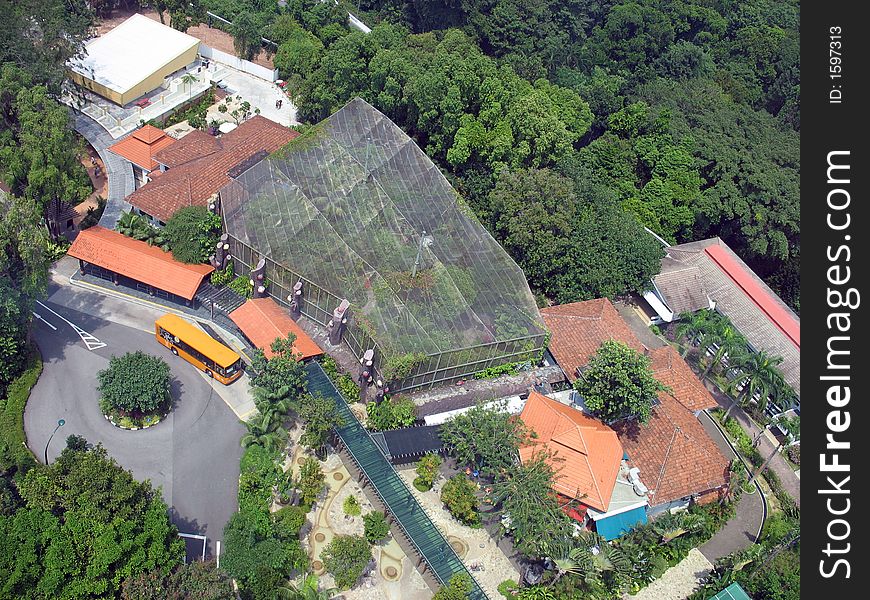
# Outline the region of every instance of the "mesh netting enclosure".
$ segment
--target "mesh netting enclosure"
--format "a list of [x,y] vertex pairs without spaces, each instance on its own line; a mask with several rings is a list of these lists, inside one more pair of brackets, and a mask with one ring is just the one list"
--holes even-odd
[[235,240],[234,256],[249,266],[259,257],[267,258],[267,277],[272,295],[283,302],[297,278],[306,282],[302,312],[323,325],[341,298],[350,300],[352,337],[372,339],[379,355],[380,370],[389,379],[405,379],[403,388],[460,378],[494,364],[531,358],[544,347],[546,336],[534,298],[521,270],[479,222],[436,166],[401,129],[363,100],[356,99],[282,149],[248,169],[220,192],[226,231]]

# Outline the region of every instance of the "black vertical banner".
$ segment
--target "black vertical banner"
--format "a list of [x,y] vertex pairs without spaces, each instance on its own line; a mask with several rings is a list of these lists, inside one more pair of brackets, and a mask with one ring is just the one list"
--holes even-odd
[[870,546],[865,523],[870,501],[865,491],[867,460],[870,456],[870,432],[868,428],[867,393],[870,386],[867,339],[863,334],[864,314],[870,301],[866,284],[869,258],[870,219],[862,208],[867,201],[869,173],[867,125],[870,102],[866,84],[870,54],[866,21],[860,16],[865,5],[859,2],[813,1],[801,5],[801,125],[802,295],[801,318],[804,330],[801,383],[802,462],[801,590],[804,598],[853,598],[867,596],[867,551]]

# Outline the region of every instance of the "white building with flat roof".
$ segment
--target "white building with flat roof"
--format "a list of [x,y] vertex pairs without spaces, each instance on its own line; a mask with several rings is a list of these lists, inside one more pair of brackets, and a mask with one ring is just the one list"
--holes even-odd
[[77,84],[119,105],[124,106],[161,86],[167,76],[194,62],[197,56],[200,41],[194,37],[178,31],[140,14],[135,14],[108,32],[90,41],[85,46],[83,56],[71,59],[67,65],[70,78]]

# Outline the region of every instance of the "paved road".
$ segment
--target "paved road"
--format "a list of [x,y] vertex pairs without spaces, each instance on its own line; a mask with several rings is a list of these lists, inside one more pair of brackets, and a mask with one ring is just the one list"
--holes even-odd
[[[758,490],[754,487],[754,493],[743,493],[736,506],[735,515],[709,540],[698,549],[712,563],[727,555],[747,547],[755,542],[761,528],[764,517],[764,508],[763,501]],[[730,460],[736,459],[736,455],[710,416],[702,411],[698,418],[704,428],[726,457]]]
[[92,147],[97,151],[105,166],[108,178],[108,195],[106,207],[99,223],[103,227],[114,229],[122,211],[130,209],[130,205],[124,199],[134,191],[135,185],[131,163],[106,149],[117,141],[98,123],[86,115],[74,110],[70,110],[71,120],[74,129],[85,138]]
[[[209,539],[208,554],[214,553],[214,541],[222,538],[222,528],[237,508],[239,461],[242,451],[238,442],[245,429],[197,369],[172,355],[155,341],[152,333],[108,321],[93,315],[101,312],[96,302],[83,312],[48,300],[35,308],[41,318],[34,321],[34,336],[43,356],[44,370],[30,397],[24,417],[28,443],[41,461],[47,440],[58,419],[67,421],[52,441],[48,451],[49,461],[58,456],[68,435],[79,434],[92,443],[102,443],[113,457],[139,480],[150,479],[153,485],[161,487],[173,521],[182,532],[206,535]],[[174,379],[171,390],[177,404],[164,421],[149,429],[134,432],[117,429],[106,421],[98,409],[96,388],[96,372],[106,367],[110,356],[137,350],[165,358],[170,365]],[[74,324],[84,332],[81,336],[70,324]]]

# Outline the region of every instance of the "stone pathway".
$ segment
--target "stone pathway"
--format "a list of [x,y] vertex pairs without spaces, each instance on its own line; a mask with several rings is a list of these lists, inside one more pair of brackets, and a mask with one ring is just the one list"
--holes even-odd
[[[362,516],[375,508],[360,486],[351,476],[338,455],[330,454],[325,462],[321,463],[326,479],[327,489],[308,518],[311,528],[303,543],[307,549],[314,573],[319,577],[322,587],[332,587],[335,581],[323,568],[320,553],[336,535],[364,535],[364,526]],[[372,550],[375,564],[353,589],[341,593],[344,600],[428,600],[433,595],[431,590],[410,559],[390,534],[388,542],[374,546]],[[285,470],[290,469],[297,475],[301,464],[308,455],[301,447],[296,446],[296,450],[285,464]],[[351,494],[360,502],[361,516],[351,517],[344,514],[343,502]]]
[[692,549],[686,558],[676,565],[668,570],[658,579],[635,595],[626,597],[632,600],[684,600],[698,587],[701,580],[712,570],[713,566],[709,560],[697,549]]
[[132,165],[121,157],[109,151],[108,147],[116,141],[102,126],[89,117],[75,110],[70,110],[72,124],[74,129],[85,138],[98,154],[104,166],[108,181],[107,204],[99,223],[103,227],[113,230],[120,217],[122,212],[131,208],[129,204],[125,202],[126,197],[134,191],[135,187]]

